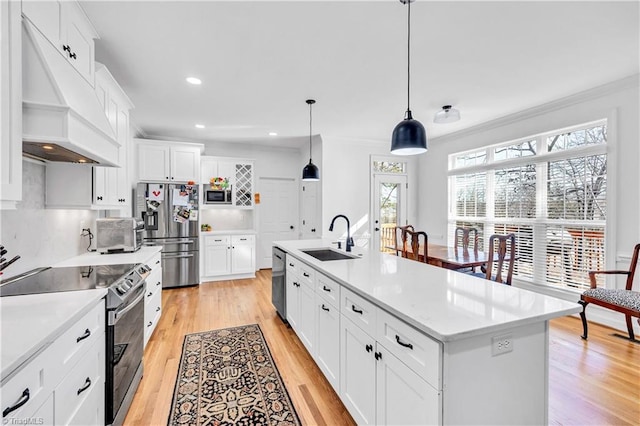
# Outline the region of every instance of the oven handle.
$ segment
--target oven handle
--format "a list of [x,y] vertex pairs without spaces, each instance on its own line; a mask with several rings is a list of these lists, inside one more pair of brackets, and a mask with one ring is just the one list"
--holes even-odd
[[134,300],[123,309],[114,312],[112,317],[110,316],[109,320],[109,325],[114,325],[118,322],[120,317],[132,309],[144,298],[145,294],[144,290]]
[[190,258],[194,257],[194,254],[188,254],[184,255],[180,255],[168,256],[163,256],[162,259],[171,259],[186,258]]

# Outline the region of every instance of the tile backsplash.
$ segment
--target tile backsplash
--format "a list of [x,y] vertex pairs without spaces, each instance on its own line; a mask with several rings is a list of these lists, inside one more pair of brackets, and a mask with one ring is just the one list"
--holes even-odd
[[23,199],[18,205],[16,210],[0,210],[0,242],[8,252],[4,257],[9,259],[18,254],[22,257],[4,271],[5,278],[39,267],[50,266],[67,258],[85,253],[89,242],[87,237],[81,237],[81,223],[85,223],[95,231],[95,220],[98,216],[98,212],[89,210],[77,210],[45,209],[45,177],[46,169],[44,164],[27,160],[23,162]]

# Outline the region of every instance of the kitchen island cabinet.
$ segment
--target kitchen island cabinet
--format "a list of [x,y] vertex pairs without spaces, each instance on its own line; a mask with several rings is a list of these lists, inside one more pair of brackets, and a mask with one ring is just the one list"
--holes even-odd
[[[316,277],[324,276],[338,284],[340,289],[339,395],[356,421],[362,424],[546,424],[548,401],[548,320],[580,311],[580,306],[570,302],[383,253],[368,252],[356,247],[353,253],[360,258],[322,262],[304,253],[303,249],[331,247],[331,239],[316,240],[278,241],[273,244],[287,252],[287,256],[314,270]],[[311,355],[320,366],[317,344]],[[316,295],[323,289],[316,285]],[[305,339],[294,326],[301,340]]]

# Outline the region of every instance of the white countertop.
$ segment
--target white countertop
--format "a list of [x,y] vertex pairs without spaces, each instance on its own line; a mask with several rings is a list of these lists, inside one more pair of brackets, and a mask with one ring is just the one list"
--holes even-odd
[[378,306],[440,341],[451,341],[542,321],[579,312],[581,308],[578,304],[526,290],[494,282],[385,253],[369,252],[359,247],[354,247],[352,254],[362,254],[361,258],[352,260],[320,261],[300,251],[304,249],[324,247],[336,248],[331,243],[332,239],[316,239],[312,240],[276,241],[274,245],[312,266]]
[[0,298],[0,348],[0,380],[4,380],[24,363],[39,353],[47,347],[58,337],[67,330],[70,325],[77,321],[87,312],[102,298],[106,295],[106,289],[96,289],[68,292],[39,294],[15,296],[8,296]]
[[254,230],[214,230],[212,231],[202,231],[201,230],[200,235],[204,236],[207,235],[255,235],[257,232]]
[[162,246],[143,246],[135,252],[125,253],[101,254],[97,252],[88,252],[81,255],[70,258],[53,265],[53,267],[86,266],[108,265],[121,264],[144,263],[146,262],[156,254],[162,250]]

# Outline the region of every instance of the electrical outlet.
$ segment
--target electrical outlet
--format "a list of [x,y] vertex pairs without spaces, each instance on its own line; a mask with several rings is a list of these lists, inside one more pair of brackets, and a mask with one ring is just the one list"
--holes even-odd
[[513,350],[514,342],[511,334],[506,335],[496,336],[492,338],[492,356],[495,356],[514,351]]

